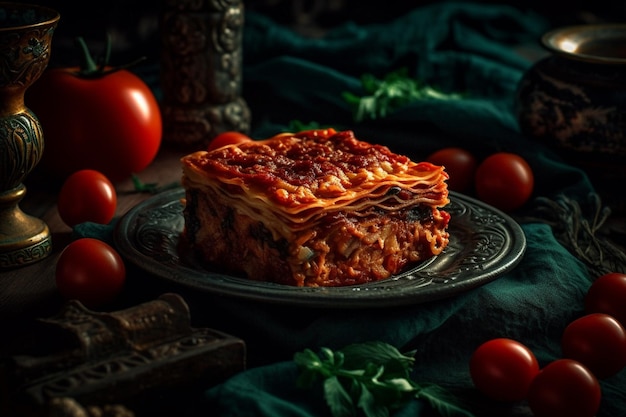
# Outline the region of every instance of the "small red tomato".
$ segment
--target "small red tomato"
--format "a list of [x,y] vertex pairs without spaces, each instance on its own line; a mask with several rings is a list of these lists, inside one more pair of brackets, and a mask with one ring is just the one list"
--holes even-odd
[[582,317],[570,323],[564,331],[561,344],[564,357],[576,360],[584,365],[598,378],[603,379],[614,375],[623,369],[626,365],[626,330],[616,319],[609,315],[601,313],[593,313]]
[[123,288],[126,276],[125,264],[116,250],[106,243],[100,240],[92,238],[81,238],[70,243],[61,253],[56,263],[55,278],[57,287],[61,295],[67,299],[75,299],[81,302],[86,306],[91,308],[101,306],[113,301]]
[[237,144],[253,140],[249,136],[237,131],[226,131],[215,136],[208,145],[207,150],[210,151],[221,147],[226,145]]
[[594,417],[599,408],[601,399],[601,389],[597,378],[585,367],[577,361],[570,359],[559,359],[546,365],[535,378],[530,387],[528,394],[528,404],[533,413],[534,417]]
[[584,299],[585,309],[588,313],[604,313],[612,316],[620,322],[626,328],[626,274],[620,273],[608,273],[597,278],[591,285]]
[[107,224],[111,221],[115,214],[117,206],[117,193],[112,183],[105,175],[98,171],[85,169],[77,171],[69,176],[64,182],[59,193],[57,203],[58,211],[61,218],[68,226],[72,227],[80,223],[87,222],[92,222],[100,224]]
[[475,157],[468,151],[464,149],[456,147],[449,147],[438,150],[427,157],[426,160],[436,165],[440,165],[444,167],[449,176],[448,182],[448,186],[450,190],[461,192],[468,192],[472,189],[477,163]]
[[478,165],[475,178],[475,186],[477,197],[482,201],[506,212],[510,212],[522,206],[531,197],[534,187],[534,176],[531,167],[522,157],[516,154],[505,152],[499,152],[489,156]]
[[470,360],[470,374],[476,388],[489,397],[498,401],[518,401],[526,398],[530,384],[539,371],[538,361],[530,349],[518,341],[506,338],[497,338],[488,341],[479,346],[474,352]]

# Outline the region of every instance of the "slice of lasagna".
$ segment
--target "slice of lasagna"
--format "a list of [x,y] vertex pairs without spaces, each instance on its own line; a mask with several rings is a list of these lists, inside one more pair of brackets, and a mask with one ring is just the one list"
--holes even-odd
[[413,162],[408,157],[392,153],[387,147],[356,140],[353,132],[324,129],[282,134],[265,140],[225,146],[208,152],[200,151],[182,157],[183,183],[185,189],[184,238],[197,257],[210,268],[253,279],[295,286],[346,286],[385,279],[442,252],[448,243],[449,214],[441,209],[448,203],[447,175],[443,168],[427,162]]

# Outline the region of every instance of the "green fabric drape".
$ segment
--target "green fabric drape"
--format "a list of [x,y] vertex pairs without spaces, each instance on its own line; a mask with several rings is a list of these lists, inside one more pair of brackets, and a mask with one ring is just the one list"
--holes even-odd
[[[517,82],[539,55],[525,55],[528,50],[537,52],[538,38],[548,27],[543,17],[508,6],[443,2],[420,8],[390,23],[362,26],[347,23],[318,38],[306,38],[259,15],[247,14],[244,36],[244,93],[253,113],[253,137],[263,138],[288,129],[292,119],[356,131],[359,138],[387,145],[394,150],[419,158],[442,146],[463,146],[481,157],[499,150],[517,152],[528,160],[537,176],[536,195],[552,198],[562,195],[581,201],[594,191],[584,172],[561,161],[558,155],[520,134],[515,117],[514,99]],[[252,303],[235,300],[216,300],[217,305],[229,319],[227,330],[247,341],[252,364],[250,369],[207,391],[202,410],[211,410],[211,416],[329,416],[320,391],[300,391],[295,386],[296,368],[290,360],[294,352],[307,348],[338,348],[351,343],[380,339],[402,349],[417,349],[414,380],[441,384],[464,397],[479,415],[512,415],[529,411],[523,405],[507,406],[477,402],[467,367],[470,355],[479,344],[493,337],[509,337],[522,341],[534,351],[542,365],[560,357],[560,334],[570,321],[583,314],[582,299],[593,278],[583,263],[556,240],[550,225],[539,222],[521,223],[528,242],[524,260],[514,269],[493,282],[453,298],[402,308],[349,310],[311,310]],[[411,76],[446,92],[463,93],[462,99],[445,101],[429,100],[413,102],[382,119],[356,123],[350,105],[341,97],[344,91],[362,95],[361,75],[368,73],[380,77],[401,67],[407,68]],[[599,417],[622,417],[626,406],[626,372],[602,382],[605,396]],[[420,401],[414,401],[394,416],[430,416],[434,413]]]
[[[515,89],[521,77],[539,55],[538,37],[549,28],[544,17],[505,5],[473,3],[440,2],[425,6],[391,22],[364,26],[347,23],[318,38],[307,38],[258,14],[247,13],[243,41],[244,63],[244,95],[250,106],[253,118],[252,137],[265,138],[288,129],[294,120],[353,130],[362,139],[389,146],[393,150],[418,159],[443,146],[462,146],[480,158],[500,150],[519,153],[532,165],[536,180],[534,196],[552,201],[563,196],[583,204],[594,190],[584,172],[563,162],[557,154],[520,134],[515,117]],[[549,222],[533,216],[536,203],[532,201],[520,213],[515,213],[528,242],[524,257],[517,267],[490,283],[450,298],[421,304],[393,308],[349,309],[320,309],[283,306],[181,290],[190,306],[192,316],[200,323],[240,337],[246,342],[249,368],[181,405],[180,416],[329,417],[321,390],[302,391],[295,386],[297,370],[292,360],[293,354],[304,349],[339,348],[352,343],[380,340],[404,350],[417,350],[416,364],[412,377],[418,383],[436,383],[456,394],[478,416],[530,416],[524,403],[509,405],[484,401],[472,386],[468,368],[470,355],[479,344],[491,338],[510,337],[530,346],[542,365],[560,357],[560,337],[567,324],[583,314],[583,297],[595,275],[558,237]],[[412,77],[446,92],[463,94],[456,100],[420,100],[412,103],[380,119],[355,123],[351,106],[341,96],[345,92],[363,95],[362,74],[372,74],[379,77],[404,67]],[[598,417],[624,417],[626,413],[626,370],[602,382],[603,400]],[[423,402],[417,399],[392,415],[399,417],[428,417],[437,415]],[[75,229],[79,235],[99,233],[86,227]]]

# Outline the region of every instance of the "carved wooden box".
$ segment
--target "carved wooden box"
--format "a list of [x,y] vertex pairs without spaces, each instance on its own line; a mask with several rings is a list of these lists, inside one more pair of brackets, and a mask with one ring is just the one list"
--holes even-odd
[[203,390],[224,380],[245,368],[245,343],[240,339],[212,329],[191,327],[188,305],[177,294],[165,294],[157,299],[128,309],[107,313],[92,312],[76,301],[71,302],[55,317],[38,320],[30,334],[34,336],[27,353],[13,356],[3,364],[0,386],[2,399],[11,415],[44,415],[53,399],[71,398],[81,406],[121,404],[132,410],[146,408],[163,409],[161,402],[167,402],[169,406],[192,391]]

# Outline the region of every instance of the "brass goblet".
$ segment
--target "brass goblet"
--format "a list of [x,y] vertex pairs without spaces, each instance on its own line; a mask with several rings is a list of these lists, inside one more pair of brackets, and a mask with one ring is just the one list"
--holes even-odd
[[48,227],[42,220],[24,213],[19,206],[19,202],[24,198],[26,191],[23,181],[40,161],[44,147],[44,140],[41,126],[36,116],[24,104],[24,93],[41,75],[49,63],[52,38],[60,17],[57,11],[42,6],[19,3],[0,3],[0,269],[12,268],[33,263],[46,257],[51,251],[51,235]]

